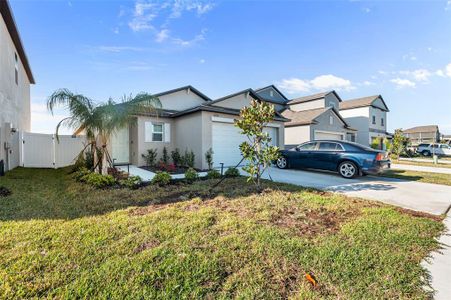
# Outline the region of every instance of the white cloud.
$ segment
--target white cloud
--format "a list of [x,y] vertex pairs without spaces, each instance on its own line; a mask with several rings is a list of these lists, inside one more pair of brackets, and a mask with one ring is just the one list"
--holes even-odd
[[170,24],[173,19],[181,18],[184,12],[188,12],[193,13],[199,16],[203,15],[210,11],[214,6],[212,3],[204,1],[190,0],[177,0],[167,1],[145,0],[139,0],[135,3],[132,18],[128,24],[131,29],[136,32],[145,31],[149,31],[154,34],[154,38],[157,43],[167,42],[182,47],[190,47],[206,39],[205,38],[206,31],[204,28],[201,32],[190,39],[177,36],[170,29]]
[[171,41],[175,44],[184,47],[191,47],[195,45],[200,42],[205,40],[205,34],[206,30],[204,28],[202,31],[193,38],[189,40],[185,40],[180,38],[171,38]]
[[367,7],[363,8],[363,11],[366,13],[370,13],[371,11],[371,9]]
[[157,33],[155,39],[156,42],[161,43],[165,41],[169,38],[169,33],[171,32],[167,29],[163,29]]
[[280,88],[281,88],[287,91],[287,93],[293,94],[295,93],[304,92],[309,92],[311,87],[308,81],[303,80],[296,78],[291,78],[289,79],[284,79],[278,84]]
[[402,56],[403,60],[407,60],[416,61],[417,59],[417,57],[412,54],[406,54]]
[[367,80],[368,81],[364,81],[362,84],[366,86],[370,86],[375,85],[375,83]]
[[145,49],[140,47],[124,46],[98,46],[93,48],[96,50],[104,52],[118,53],[126,51],[134,51],[132,52],[144,51]]
[[395,79],[391,79],[390,81],[395,84],[400,88],[405,87],[415,87],[416,85],[416,83],[409,80],[408,79],[394,78]]
[[204,59],[200,59],[199,62],[201,64],[203,64],[207,61]]
[[311,80],[306,80],[297,78],[283,79],[278,85],[288,93],[293,94],[295,93],[306,92],[313,90],[333,90],[331,89],[340,90],[350,90],[355,89],[350,80],[345,79],[331,74],[321,75],[316,77]]
[[445,69],[446,71],[446,75],[449,77],[451,77],[451,63],[447,65]]
[[429,70],[425,69],[416,69],[418,70],[408,71],[400,71],[399,74],[404,75],[406,75],[412,77],[415,81],[422,82],[427,82],[429,79],[433,74]]
[[451,0],[447,1],[445,8],[445,10],[451,10]]
[[441,77],[445,77],[445,74],[443,70],[439,70],[435,71],[435,73],[436,75]]
[[329,74],[327,75],[323,75],[316,77],[312,80],[310,82],[312,86],[316,89],[320,90],[327,89],[349,90],[354,89],[354,88],[349,80]]

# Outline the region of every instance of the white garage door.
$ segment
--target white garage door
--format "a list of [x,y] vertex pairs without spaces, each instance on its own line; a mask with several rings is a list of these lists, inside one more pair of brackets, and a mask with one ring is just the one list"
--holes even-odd
[[[214,167],[219,167],[222,162],[226,167],[235,166],[242,160],[242,156],[238,146],[243,142],[248,140],[244,135],[240,134],[240,131],[234,124],[228,123],[213,122],[212,131],[212,143]],[[277,146],[277,128],[268,127],[263,130],[269,133],[269,135],[272,139],[272,144]]]
[[325,132],[324,132],[319,131],[315,132],[315,140],[343,140],[343,136],[341,133],[337,133]]

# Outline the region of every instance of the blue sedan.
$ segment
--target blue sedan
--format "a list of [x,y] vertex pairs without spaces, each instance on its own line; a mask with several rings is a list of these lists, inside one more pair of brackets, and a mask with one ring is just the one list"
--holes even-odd
[[280,158],[276,162],[277,167],[282,169],[289,168],[295,168],[304,169],[302,168],[325,170],[338,172],[343,178],[353,178],[360,175],[373,174],[379,174],[390,168],[390,161],[386,152],[377,150],[352,142],[329,140],[321,140],[319,141],[313,141],[304,143],[294,148],[287,150],[282,150]]

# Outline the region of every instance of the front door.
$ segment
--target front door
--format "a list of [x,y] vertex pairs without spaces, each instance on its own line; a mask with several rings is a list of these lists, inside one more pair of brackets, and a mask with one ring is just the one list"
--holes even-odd
[[112,135],[112,152],[111,156],[114,163],[118,164],[123,163],[128,163],[130,162],[129,155],[129,130],[128,126],[116,131],[117,132]]

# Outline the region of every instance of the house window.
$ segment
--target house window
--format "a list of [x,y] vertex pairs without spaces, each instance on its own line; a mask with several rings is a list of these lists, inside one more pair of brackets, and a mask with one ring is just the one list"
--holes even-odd
[[163,140],[163,124],[153,123],[152,124],[152,141],[155,142],[162,142]]
[[274,95],[274,93],[271,89],[270,93],[270,97],[273,97]]
[[333,116],[330,116],[329,119],[330,125],[333,125],[334,121],[334,120]]
[[18,57],[16,52],[15,54],[15,82],[17,86],[18,84]]
[[381,126],[385,126],[384,123],[384,118],[381,118]]
[[374,124],[375,126],[376,122],[376,116],[373,115],[372,118],[372,124]]

